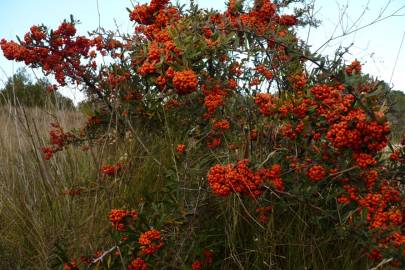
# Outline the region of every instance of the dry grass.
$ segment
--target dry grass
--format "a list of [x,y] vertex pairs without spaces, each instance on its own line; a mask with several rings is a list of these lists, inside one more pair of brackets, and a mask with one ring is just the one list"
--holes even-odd
[[[0,125],[4,128],[0,129],[0,269],[49,269],[54,259],[56,245],[64,247],[70,257],[78,257],[100,249],[108,249],[113,243],[108,235],[110,227],[107,216],[111,208],[129,207],[134,208],[139,201],[141,190],[153,190],[160,187],[162,179],[159,173],[161,169],[155,160],[171,162],[171,156],[167,154],[171,146],[163,140],[157,142],[151,137],[141,136],[144,144],[148,145],[148,152],[138,141],[127,138],[125,143],[115,142],[96,145],[88,151],[82,151],[77,147],[70,147],[58,153],[49,161],[43,161],[40,149],[48,143],[50,123],[57,119],[61,125],[68,130],[82,126],[84,117],[82,113],[69,111],[47,111],[35,108],[23,108],[3,107],[0,111]],[[99,172],[100,166],[106,163],[118,161],[124,154],[131,157],[135,167],[119,179],[103,177]],[[63,191],[69,188],[82,188],[81,196],[66,196]],[[146,183],[144,179],[151,180]]]
[[[82,204],[76,200],[63,196],[63,190],[71,186],[80,185],[84,178],[90,175],[91,171],[80,169],[87,165],[91,168],[92,159],[89,153],[67,151],[60,154],[56,160],[51,162],[44,162],[39,149],[47,143],[48,137],[49,124],[56,119],[64,126],[71,128],[80,127],[83,116],[77,112],[49,112],[36,108],[25,109],[10,107],[2,107],[0,111],[0,123],[2,127],[0,133],[0,269],[30,269],[36,265],[38,269],[45,269],[57,241],[64,241],[72,237],[78,239],[74,235],[88,229],[93,220],[87,220],[83,217],[96,210],[89,204]],[[76,222],[78,218],[82,221],[80,225]]]

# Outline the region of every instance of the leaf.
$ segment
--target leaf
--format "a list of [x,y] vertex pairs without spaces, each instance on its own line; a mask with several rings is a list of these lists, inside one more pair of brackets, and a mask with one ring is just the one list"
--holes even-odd
[[385,87],[381,84],[378,85],[376,90],[372,92],[367,94],[367,97],[373,97],[378,96],[383,94],[387,91]]
[[108,268],[110,268],[112,263],[112,257],[110,254],[108,257],[107,264]]

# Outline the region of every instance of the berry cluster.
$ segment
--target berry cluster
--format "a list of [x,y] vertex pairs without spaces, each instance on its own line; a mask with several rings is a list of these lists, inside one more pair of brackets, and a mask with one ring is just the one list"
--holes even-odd
[[208,182],[213,192],[220,196],[228,196],[232,192],[244,194],[254,198],[259,196],[264,192],[261,186],[263,183],[263,181],[259,174],[254,172],[248,167],[249,161],[247,160],[242,160],[234,164],[230,164],[223,166],[219,164],[216,165],[211,168],[208,174]]
[[156,230],[153,229],[145,232],[140,235],[138,242],[141,246],[141,253],[144,254],[152,254],[159,250],[163,248],[164,244],[164,243],[161,238],[161,234],[160,231]]
[[108,217],[111,223],[113,228],[117,230],[122,232],[127,230],[128,229],[128,225],[132,223],[137,220],[138,216],[138,215],[137,211],[133,210],[112,209],[109,214]]
[[195,73],[191,70],[185,70],[183,71],[179,71],[174,73],[173,80],[173,85],[176,91],[179,95],[185,95],[193,92],[196,91],[196,90],[198,83],[197,77]]
[[122,163],[118,163],[114,165],[103,165],[100,170],[101,172],[102,173],[109,176],[113,176],[117,174],[123,167],[123,165]]
[[52,123],[51,125],[52,129],[49,131],[50,141],[51,145],[48,147],[44,147],[43,146],[42,151],[44,154],[43,159],[45,160],[49,160],[53,155],[55,153],[63,150],[65,146],[66,146],[76,140],[73,134],[69,132],[65,132],[63,128],[61,127],[59,123]]

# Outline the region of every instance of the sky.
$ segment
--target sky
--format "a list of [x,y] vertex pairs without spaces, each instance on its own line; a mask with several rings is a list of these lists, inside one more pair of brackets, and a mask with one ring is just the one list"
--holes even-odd
[[[326,55],[332,55],[336,48],[353,44],[345,59],[349,63],[356,58],[364,64],[363,70],[373,76],[386,81],[395,89],[405,91],[405,0],[306,0],[314,4],[313,13],[315,17],[321,21],[320,27],[299,29],[298,34],[300,38],[307,41],[313,51],[317,51]],[[13,39],[17,36],[23,37],[32,25],[43,24],[55,29],[64,19],[69,19],[71,14],[82,23],[77,26],[79,34],[86,34],[86,31],[95,30],[100,26],[106,29],[114,29],[119,28],[121,32],[129,33],[133,31],[133,24],[129,21],[127,9],[138,3],[149,2],[144,0],[5,0],[0,0],[0,38]],[[0,53],[0,87],[23,64],[10,62]],[[196,0],[200,7],[206,8],[225,9],[224,0]],[[84,98],[83,94],[72,88],[61,89],[62,94],[70,97],[76,103]],[[189,0],[178,0],[183,4],[188,4]],[[41,76],[41,72],[37,70],[33,76]],[[321,46],[331,38],[333,39],[325,46]],[[284,12],[291,13],[291,9]]]

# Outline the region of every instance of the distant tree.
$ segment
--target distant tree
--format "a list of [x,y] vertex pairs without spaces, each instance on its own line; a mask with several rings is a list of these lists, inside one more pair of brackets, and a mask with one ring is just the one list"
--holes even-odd
[[52,86],[48,80],[44,78],[33,82],[25,69],[19,69],[16,74],[9,78],[4,88],[0,90],[0,104],[3,105],[7,103],[15,106],[38,107],[42,108],[50,105],[58,108],[72,110],[74,109],[74,105],[71,99],[64,96],[57,92],[50,92]]
[[405,96],[404,92],[396,90],[393,90],[388,93],[387,97],[389,109],[388,115],[387,115],[392,125],[393,135],[393,136],[398,138],[402,135],[401,134],[405,133]]

